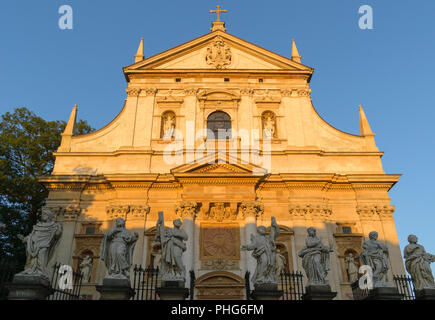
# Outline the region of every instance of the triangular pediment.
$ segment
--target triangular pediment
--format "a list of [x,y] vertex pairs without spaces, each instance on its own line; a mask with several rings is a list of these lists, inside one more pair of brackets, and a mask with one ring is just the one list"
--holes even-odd
[[313,69],[304,65],[255,45],[222,31],[215,31],[173,48],[139,62],[124,68],[125,73],[138,72],[148,70],[208,70],[212,71],[221,70],[266,70],[275,71],[282,70],[298,72],[307,72],[312,73]]
[[207,156],[195,161],[172,169],[171,173],[175,174],[203,175],[246,175],[250,176],[255,175],[263,175],[267,173],[267,170],[256,165],[247,163],[243,163],[240,159],[219,152],[214,155]]

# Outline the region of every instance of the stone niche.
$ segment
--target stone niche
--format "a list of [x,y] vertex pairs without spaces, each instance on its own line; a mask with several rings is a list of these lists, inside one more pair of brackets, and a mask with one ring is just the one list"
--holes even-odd
[[240,250],[240,227],[238,223],[234,222],[213,223],[203,222],[200,225],[200,253],[201,269],[208,270],[239,270]]

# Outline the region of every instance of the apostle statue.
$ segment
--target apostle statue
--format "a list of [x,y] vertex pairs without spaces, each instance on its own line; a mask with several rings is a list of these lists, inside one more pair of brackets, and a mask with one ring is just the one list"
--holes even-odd
[[285,267],[287,263],[286,257],[283,255],[279,249],[277,249],[276,252],[276,273],[277,277],[280,277],[281,273],[285,270]]
[[418,238],[414,235],[409,235],[408,240],[409,244],[404,248],[404,254],[406,270],[411,276],[413,280],[415,290],[430,289],[435,289],[435,284],[433,275],[431,270],[430,263],[435,262],[435,255],[430,254],[426,253],[425,249],[421,244],[417,244]]
[[163,126],[163,139],[169,140],[174,136],[175,122],[175,116],[174,114],[169,112],[170,113],[166,113],[163,120],[164,121]]
[[346,257],[345,258],[346,269],[350,283],[353,283],[358,280],[359,267],[357,263],[354,258],[352,253],[348,253],[350,254]]
[[105,262],[108,273],[108,278],[123,279],[130,279],[130,270],[132,263],[133,254],[136,242],[138,239],[138,233],[136,232],[133,234],[125,228],[125,220],[121,218],[117,218],[115,221],[115,227],[104,234],[103,242],[101,250],[100,259]]
[[272,115],[270,114],[269,114],[265,116],[263,120],[264,134],[265,132],[266,137],[270,138],[274,137],[275,133],[275,121]]
[[93,264],[92,259],[89,255],[86,255],[86,256],[80,264],[79,266],[82,277],[82,282],[85,283],[89,283],[90,281],[92,268]]
[[263,226],[258,227],[257,230],[258,235],[251,235],[251,241],[249,244],[241,246],[241,250],[252,251],[252,255],[257,261],[257,265],[252,280],[255,286],[265,284],[277,284],[278,280],[276,272],[276,252],[275,239],[280,235],[279,227],[276,222],[275,217],[272,217],[270,231],[269,235],[266,234],[267,229]]
[[164,221],[163,212],[159,212],[159,217],[156,226],[157,232],[154,240],[156,244],[160,244],[161,250],[161,267],[162,281],[185,281],[186,277],[186,271],[182,261],[182,255],[186,248],[186,244],[183,242],[188,240],[188,234],[181,228],[182,224],[181,220],[177,219],[173,221],[174,228],[165,228]]
[[34,225],[31,233],[28,236],[18,235],[18,239],[22,240],[26,247],[26,263],[24,271],[20,272],[19,275],[24,275],[39,276],[47,280],[50,278],[47,269],[47,265],[53,254],[55,246],[57,245],[58,241],[61,236],[63,228],[61,224],[56,223],[54,220],[54,214],[48,209],[44,208],[39,221]]
[[363,250],[360,256],[362,263],[371,267],[373,274],[373,288],[382,287],[393,287],[387,280],[387,273],[389,269],[389,264],[388,260],[389,256],[389,252],[387,246],[383,243],[377,240],[378,238],[378,234],[375,230],[369,233],[369,240],[365,241],[362,246]]
[[305,271],[306,275],[308,279],[307,283],[307,287],[312,286],[324,286],[329,285],[327,278],[328,271],[330,270],[330,254],[333,250],[332,245],[327,246],[322,243],[321,238],[316,236],[316,229],[313,227],[309,227],[307,230],[308,235],[306,239],[306,247],[299,251],[298,256],[302,258],[302,265]]

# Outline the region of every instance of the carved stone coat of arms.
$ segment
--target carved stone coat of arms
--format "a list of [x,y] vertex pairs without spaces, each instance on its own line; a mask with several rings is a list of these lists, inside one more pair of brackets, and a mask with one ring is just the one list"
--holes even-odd
[[230,47],[225,43],[221,37],[216,37],[214,41],[207,48],[206,55],[205,59],[207,64],[213,66],[217,69],[223,69],[227,66],[231,64],[232,60],[232,55]]

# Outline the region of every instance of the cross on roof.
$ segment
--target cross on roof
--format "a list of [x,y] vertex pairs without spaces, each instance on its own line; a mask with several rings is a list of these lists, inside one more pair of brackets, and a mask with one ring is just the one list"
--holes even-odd
[[215,10],[210,10],[209,13],[216,13],[217,15],[217,20],[215,21],[220,22],[220,13],[225,13],[228,11],[226,10],[220,10],[220,5],[217,5],[217,9]]

